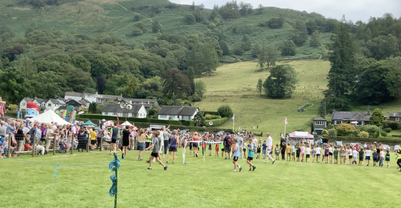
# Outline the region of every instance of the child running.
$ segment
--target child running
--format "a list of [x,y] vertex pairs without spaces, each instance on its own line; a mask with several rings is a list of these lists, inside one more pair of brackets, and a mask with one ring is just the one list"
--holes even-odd
[[306,149],[305,151],[306,155],[306,162],[309,163],[309,160],[311,151],[310,144]]
[[240,152],[240,148],[237,141],[237,138],[233,139],[234,143],[232,147],[233,159],[234,168],[234,172],[236,172],[236,168],[238,167],[239,168],[239,172],[241,172],[242,168],[243,167],[239,166],[237,162],[240,155],[239,156]]
[[337,148],[337,146],[335,146],[334,149],[334,164],[338,164],[338,158],[339,152]]
[[249,141],[248,148],[248,152],[247,163],[248,163],[250,168],[249,171],[254,171],[256,168],[252,163],[253,158],[255,149],[255,145],[253,144],[251,138]]
[[390,163],[390,157],[389,150],[386,151],[385,159],[387,166],[387,168],[390,168],[389,161]]
[[304,158],[305,150],[305,146],[306,145],[302,144],[300,155],[301,155],[301,162],[303,162]]
[[312,159],[312,163],[314,163],[316,152],[313,146],[311,148]]
[[362,147],[359,152],[359,165],[362,165],[363,160],[364,156],[364,152]]
[[316,162],[319,163],[319,161],[321,150],[320,146],[317,146],[316,149]]
[[294,143],[291,148],[292,161],[295,161],[295,154],[296,150],[295,145]]
[[372,156],[373,154],[373,166],[377,166],[376,165],[379,159],[377,158],[379,158],[379,154],[378,154],[376,149],[374,149],[373,152]]
[[358,151],[354,148],[353,147],[352,154],[353,159],[352,164],[357,164]]
[[367,149],[365,151],[365,158],[367,166],[369,166],[370,157],[371,155],[371,151],[369,147],[367,147]]
[[159,136],[159,132],[153,132],[152,137],[152,143],[146,150],[153,148],[151,155],[149,159],[149,165],[148,169],[151,170],[152,170],[152,166],[151,165],[154,158],[156,158],[156,161],[165,168],[163,169],[166,170],[167,170],[167,166],[161,161],[159,155],[160,157],[160,143],[161,143],[158,137]]
[[263,159],[266,159],[266,150],[267,146],[265,140],[262,145],[262,149]]
[[290,161],[291,159],[291,150],[292,148],[289,143],[288,143],[286,147],[287,159],[287,161]]
[[[216,143],[215,146],[215,157],[218,157],[219,156],[218,151],[219,153],[219,143]],[[220,142],[219,140],[218,142]]]

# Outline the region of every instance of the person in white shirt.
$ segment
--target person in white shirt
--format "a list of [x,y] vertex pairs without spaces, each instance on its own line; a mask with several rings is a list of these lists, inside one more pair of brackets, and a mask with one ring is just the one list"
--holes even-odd
[[371,155],[371,151],[368,146],[367,149],[365,151],[365,159],[367,163],[367,166],[369,166],[369,163]]
[[305,151],[306,153],[306,161],[308,164],[309,160],[311,151],[310,144],[309,145],[306,149]]
[[317,146],[316,149],[316,162],[319,163],[320,153],[321,155],[321,150],[320,146]]
[[50,128],[49,127],[51,126],[47,126],[46,132],[47,130],[46,135],[47,135],[45,145],[46,143],[45,149],[46,147],[46,152],[50,151],[49,150],[49,148],[51,144],[51,142],[54,138],[54,131]]
[[358,152],[357,150],[356,152],[355,146],[352,151],[352,155],[353,159],[352,164],[357,164]]
[[243,149],[244,145],[243,136],[244,136],[242,132],[239,136],[238,138],[237,136],[237,143],[240,149],[241,160],[242,158],[243,160]]
[[268,158],[272,160],[272,164],[274,164],[275,161],[271,155],[272,153],[273,141],[272,137],[271,137],[269,132],[265,135],[267,135],[266,148],[266,152],[265,163],[269,162],[268,161]]

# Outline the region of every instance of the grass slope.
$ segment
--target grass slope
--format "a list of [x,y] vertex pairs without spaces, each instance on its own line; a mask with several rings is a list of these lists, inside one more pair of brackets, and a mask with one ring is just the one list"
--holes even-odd
[[[169,164],[168,170],[164,171],[160,165],[154,165],[151,171],[147,170],[147,164],[143,161],[136,161],[137,151],[129,151],[127,159],[121,161],[121,166],[118,172],[118,207],[298,207],[397,207],[401,202],[401,198],[398,181],[401,173],[395,168],[394,159],[390,169],[374,167],[277,161],[274,165],[270,164],[264,164],[263,160],[257,160],[253,162],[257,169],[253,172],[248,172],[245,160],[239,160],[239,164],[244,167],[242,172],[232,172],[231,160],[206,156],[206,162],[201,158],[194,158],[187,153],[187,165],[182,165],[181,157],[177,158],[176,164]],[[105,152],[97,152],[90,153],[78,153],[74,155],[38,156],[33,158],[29,156],[18,157],[30,163],[8,159],[2,159],[2,167],[0,171],[3,186],[2,193],[2,207],[113,207],[115,197],[110,197],[108,193],[111,183],[109,178],[114,172],[108,171],[108,164],[87,166],[63,166],[63,164],[75,163],[107,162],[112,160],[112,156]],[[58,178],[54,178],[54,165],[35,164],[31,161],[39,162],[60,163]],[[146,152],[143,156],[148,157],[150,153]]]
[[[165,0],[137,0],[133,1],[123,0],[103,0],[99,1],[91,0],[65,0],[60,6],[46,6],[40,9],[30,7],[18,4],[19,0],[2,0],[0,4],[0,26],[7,26],[18,36],[23,36],[27,28],[38,28],[52,32],[64,32],[72,34],[83,34],[91,36],[113,33],[125,38],[129,42],[134,43],[140,46],[146,41],[157,36],[157,33],[152,33],[151,26],[153,19],[157,19],[162,25],[162,33],[185,35],[203,33],[210,36],[214,29],[203,23],[197,23],[193,25],[186,25],[183,21],[185,15],[192,13],[187,5],[176,5],[172,8],[163,7],[160,13],[152,14],[149,8],[141,9],[142,6],[160,6],[170,4]],[[313,15],[293,10],[270,7],[264,9],[263,14],[257,14],[256,10],[250,15],[233,20],[227,21],[218,29],[226,38],[226,42],[232,50],[235,43],[242,40],[243,34],[248,33],[249,38],[253,44],[260,43],[262,39],[266,39],[270,43],[274,43],[277,47],[290,37],[293,27],[290,25],[299,19],[304,21],[321,17],[316,14]],[[296,57],[282,57],[285,58],[318,58],[325,53],[325,47],[311,48],[308,42],[303,46],[298,48]],[[258,24],[263,23],[274,17],[279,17],[280,15],[284,17],[286,21],[281,29],[269,29],[266,27],[259,27]],[[139,21],[145,25],[147,32],[140,36],[135,37],[131,35],[134,27],[138,22],[133,21],[134,15],[140,15],[144,18]],[[226,57],[225,60],[250,60],[250,51],[243,56],[231,58]],[[329,41],[330,33],[323,33],[321,39],[324,44]],[[211,11],[212,10],[205,9],[204,14],[206,21]],[[234,28],[239,28],[239,33],[232,32]]]
[[[290,64],[297,72],[299,81],[291,98],[287,99],[268,99],[263,95],[259,97],[256,86],[259,79],[265,80],[269,75],[269,71],[255,72],[258,68],[255,62],[245,62],[223,65],[217,69],[213,76],[204,77],[197,79],[202,81],[207,85],[207,90],[202,101],[194,104],[202,110],[212,111],[216,111],[219,106],[226,104],[230,105],[235,115],[235,128],[237,131],[239,127],[252,131],[252,127],[257,127],[256,132],[265,131],[269,131],[276,137],[284,131],[284,120],[287,116],[288,122],[286,133],[298,130],[311,131],[311,122],[313,118],[317,117],[320,101],[323,97],[323,92],[327,87],[327,81],[326,77],[330,67],[330,62],[321,60],[303,60],[301,61],[292,61],[280,62],[277,64]],[[384,115],[388,115],[388,111],[400,111],[399,105],[400,99],[393,102],[378,106],[370,106],[371,111],[377,107],[381,108]],[[306,102],[313,103],[313,107],[308,107],[305,112],[300,113],[296,110]],[[360,106],[352,110],[356,111],[366,111],[368,106]],[[223,127],[232,128],[232,120],[223,125]],[[330,114],[325,119],[331,119]]]

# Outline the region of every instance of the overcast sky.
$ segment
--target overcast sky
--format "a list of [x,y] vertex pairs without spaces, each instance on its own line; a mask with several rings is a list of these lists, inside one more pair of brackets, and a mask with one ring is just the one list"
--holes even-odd
[[[321,14],[327,18],[341,19],[344,14],[346,19],[354,22],[361,20],[366,23],[371,16],[376,17],[382,17],[384,13],[392,13],[395,18],[401,18],[401,0],[242,0],[245,3],[251,3],[255,9],[260,3],[265,7],[272,7],[287,8],[301,11],[314,12]],[[220,6],[226,3],[229,0],[195,0],[196,5],[204,4],[206,8],[212,8],[216,4]],[[193,0],[169,0],[172,2],[182,4],[192,4]],[[241,0],[237,0],[239,4]]]

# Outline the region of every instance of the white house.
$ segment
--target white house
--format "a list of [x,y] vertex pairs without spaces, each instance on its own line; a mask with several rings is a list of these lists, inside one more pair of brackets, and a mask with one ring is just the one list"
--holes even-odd
[[161,120],[193,120],[195,116],[198,112],[199,111],[198,107],[180,106],[163,106],[159,112],[158,113],[158,119]]
[[35,103],[41,110],[45,109],[45,104],[46,100],[38,98],[33,98],[35,99],[29,98],[24,98],[20,101],[19,108],[20,112],[22,110],[26,110],[27,106],[27,102],[30,102],[31,101]]
[[131,118],[129,117],[142,118],[146,118],[147,114],[147,112],[143,104],[132,104],[132,109],[130,110],[124,109],[126,108],[121,108],[120,104],[108,104],[104,109],[103,107],[102,114],[104,116],[113,116],[126,117]]
[[63,100],[59,99],[49,99],[45,104],[45,109],[47,110],[51,110],[55,111],[57,109],[61,106],[66,104]]

